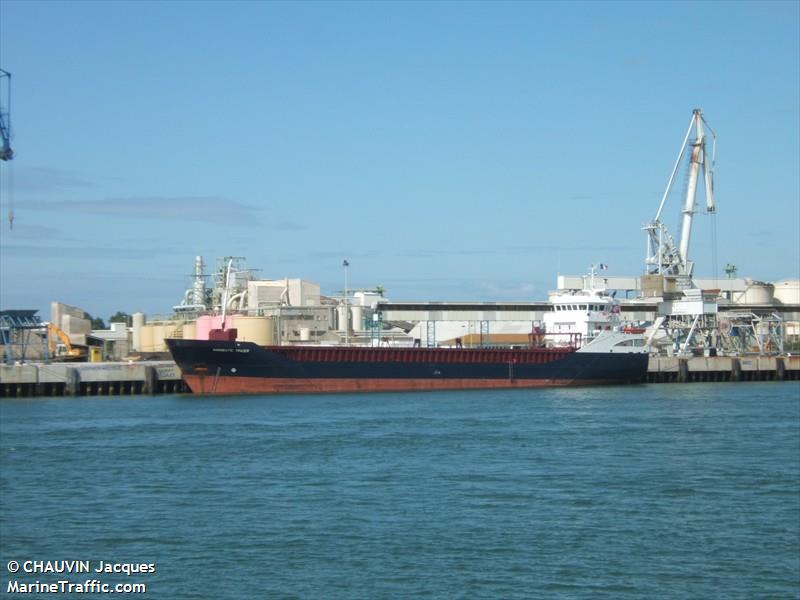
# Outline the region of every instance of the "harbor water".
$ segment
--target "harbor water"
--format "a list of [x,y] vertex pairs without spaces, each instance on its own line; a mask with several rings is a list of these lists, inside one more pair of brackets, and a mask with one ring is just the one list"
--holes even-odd
[[[10,582],[100,581],[146,583],[146,598],[594,598],[800,598],[800,383],[762,382],[529,390],[312,396],[210,397],[185,396],[4,399],[0,404],[0,594],[7,595]],[[91,561],[92,575],[33,572],[31,561]],[[101,560],[110,564],[153,564],[154,573],[94,573]]]

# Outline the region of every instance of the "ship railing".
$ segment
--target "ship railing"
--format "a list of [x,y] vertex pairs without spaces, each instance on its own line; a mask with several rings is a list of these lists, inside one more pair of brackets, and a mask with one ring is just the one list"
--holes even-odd
[[559,347],[576,349],[581,348],[583,341],[581,332],[552,332],[534,331],[529,334],[529,348]]

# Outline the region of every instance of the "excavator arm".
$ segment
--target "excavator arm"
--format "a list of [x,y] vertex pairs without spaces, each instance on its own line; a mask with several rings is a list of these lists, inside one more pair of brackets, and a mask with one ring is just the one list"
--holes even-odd
[[64,356],[71,357],[78,357],[82,355],[82,352],[78,349],[73,347],[67,334],[61,329],[53,323],[47,323],[48,338],[48,350],[52,356],[57,356],[58,352],[57,339],[62,344],[65,350]]

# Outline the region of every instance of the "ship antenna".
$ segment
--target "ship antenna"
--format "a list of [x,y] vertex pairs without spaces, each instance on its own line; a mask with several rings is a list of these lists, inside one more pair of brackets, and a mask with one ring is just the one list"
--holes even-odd
[[230,259],[227,268],[225,282],[225,286],[223,291],[222,304],[222,321],[221,328],[224,332],[225,328],[226,311],[228,298],[228,294],[230,283],[230,277],[233,259]]

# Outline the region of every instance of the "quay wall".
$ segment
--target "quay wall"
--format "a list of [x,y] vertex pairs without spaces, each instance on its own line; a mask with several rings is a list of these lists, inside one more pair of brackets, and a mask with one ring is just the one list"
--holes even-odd
[[650,356],[646,382],[655,383],[721,382],[772,381],[800,381],[800,356],[775,356],[745,355],[743,356],[692,357],[686,358],[680,357]]
[[[180,371],[173,361],[145,361],[139,362],[73,363],[34,363],[14,365],[0,365],[0,397],[126,395],[184,393],[189,391],[181,378]],[[651,356],[646,381],[652,383],[779,381],[800,381],[800,356],[746,356],[686,357]]]
[[0,365],[0,397],[67,396],[108,395],[126,395],[176,393],[188,391],[181,379],[180,372],[176,364],[171,361],[147,361],[143,362],[66,363],[33,363],[17,365]]

